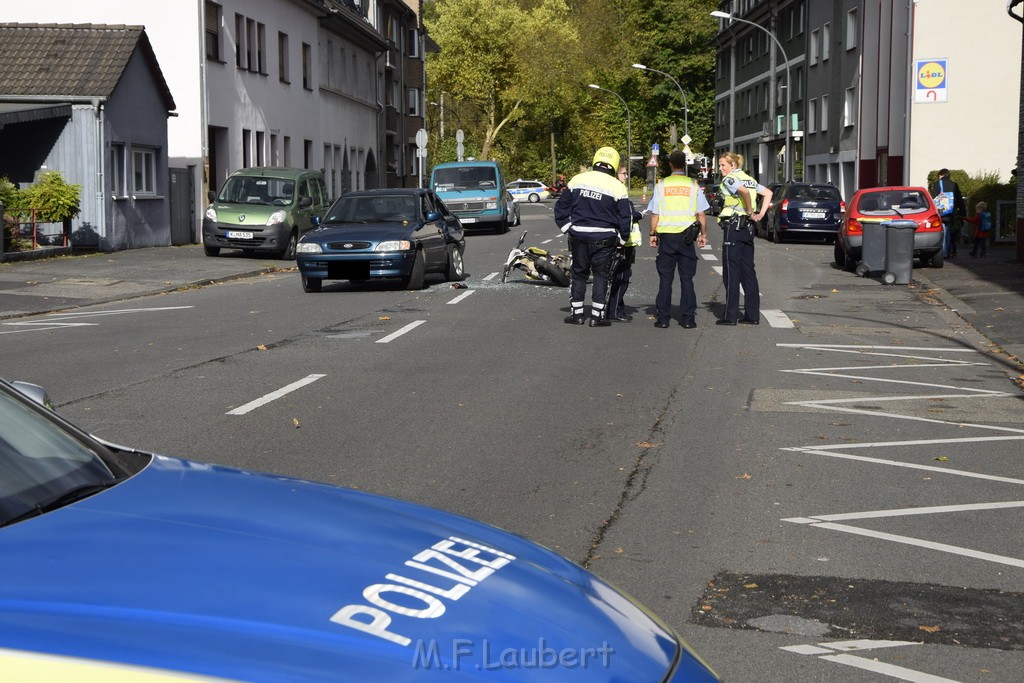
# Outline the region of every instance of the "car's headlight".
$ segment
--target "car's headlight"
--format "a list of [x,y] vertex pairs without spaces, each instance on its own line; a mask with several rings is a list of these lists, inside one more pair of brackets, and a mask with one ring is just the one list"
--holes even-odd
[[280,210],[272,213],[268,218],[266,222],[267,226],[283,223],[286,219],[286,211]]
[[297,253],[324,253],[321,245],[315,242],[300,242],[297,246]]
[[412,248],[412,243],[407,240],[392,240],[388,241],[384,241],[377,244],[374,249],[375,252],[384,252],[407,251]]
[[497,209],[497,202],[487,202],[486,205],[486,209]]
[[207,209],[205,213],[205,217],[209,220],[215,222],[217,221],[217,213],[212,204]]

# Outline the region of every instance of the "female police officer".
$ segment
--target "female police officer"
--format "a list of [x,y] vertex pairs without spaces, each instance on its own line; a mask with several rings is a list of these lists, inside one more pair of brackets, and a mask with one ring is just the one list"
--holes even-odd
[[[724,197],[724,206],[718,218],[720,227],[724,229],[723,246],[723,279],[726,290],[726,306],[723,318],[717,321],[717,325],[759,324],[759,288],[754,265],[754,239],[756,226],[771,203],[772,192],[741,170],[743,163],[742,155],[727,151],[719,160],[719,170],[723,178],[721,186]],[[739,291],[741,283],[744,291],[744,318],[739,320]],[[763,197],[760,211],[756,211],[758,194]]]

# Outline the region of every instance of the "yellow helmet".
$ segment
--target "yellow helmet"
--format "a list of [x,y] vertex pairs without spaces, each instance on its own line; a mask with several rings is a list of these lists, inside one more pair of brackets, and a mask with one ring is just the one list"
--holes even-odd
[[608,165],[613,171],[618,169],[620,157],[618,153],[614,148],[608,147],[603,147],[598,149],[593,158],[593,165],[602,164]]

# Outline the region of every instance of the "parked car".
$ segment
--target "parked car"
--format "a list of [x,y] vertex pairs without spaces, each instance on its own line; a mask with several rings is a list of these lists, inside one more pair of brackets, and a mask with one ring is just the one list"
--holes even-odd
[[299,239],[314,227],[313,218],[322,216],[330,202],[323,174],[315,170],[280,167],[252,167],[237,171],[228,178],[219,194],[209,192],[210,204],[206,210],[203,222],[203,243],[206,256],[216,256],[225,248],[240,249],[246,252],[269,252],[278,257],[290,260],[295,258],[295,250]]
[[346,193],[330,207],[317,229],[304,236],[297,247],[297,264],[302,277],[302,287],[307,292],[320,292],[323,280],[345,279],[360,282],[375,278],[400,278],[405,288],[422,289],[426,272],[440,272],[450,281],[465,279],[463,259],[465,247],[464,231],[459,220],[432,191],[424,189],[377,189]]
[[541,546],[494,527],[436,509],[330,485],[173,458],[107,443],[77,428],[43,405],[38,386],[24,393],[0,379],[0,547],[5,561],[0,566],[0,658],[24,675],[4,670],[19,680],[241,680],[257,682],[367,680],[521,681],[538,675],[563,682],[664,681],[717,681],[717,677],[675,632],[641,606],[593,574]]
[[834,248],[835,263],[848,271],[854,271],[860,258],[863,244],[863,222],[882,222],[895,219],[914,220],[918,224],[914,236],[914,256],[919,259],[921,264],[936,267],[943,267],[942,240],[943,236],[941,219],[928,192],[922,187],[899,186],[862,189],[856,192],[847,206],[847,211]]
[[761,227],[765,238],[778,243],[788,238],[823,238],[827,241],[834,241],[843,221],[845,206],[838,188],[830,184],[806,183],[791,182],[772,186],[773,200],[762,221]]
[[430,187],[459,219],[466,230],[477,229],[488,230],[498,235],[508,231],[506,203],[509,197],[501,164],[494,161],[464,161],[438,164],[432,169]]
[[543,182],[536,180],[527,180],[519,179],[508,184],[508,190],[515,201],[520,201],[525,200],[531,203],[535,203],[549,198],[550,194],[548,186]]
[[506,222],[509,227],[521,225],[521,216],[519,207],[517,202],[515,202],[513,198],[510,194],[507,196],[506,207],[507,213]]
[[705,196],[710,206],[706,214],[714,216],[718,216],[724,206],[724,199],[719,184],[708,184],[704,189]]

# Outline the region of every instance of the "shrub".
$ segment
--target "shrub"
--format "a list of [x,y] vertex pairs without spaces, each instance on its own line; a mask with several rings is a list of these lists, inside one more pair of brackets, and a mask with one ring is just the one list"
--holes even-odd
[[61,222],[76,217],[80,211],[80,205],[81,185],[67,183],[58,171],[50,171],[39,174],[36,184],[22,191],[24,207],[37,209],[37,222]]

